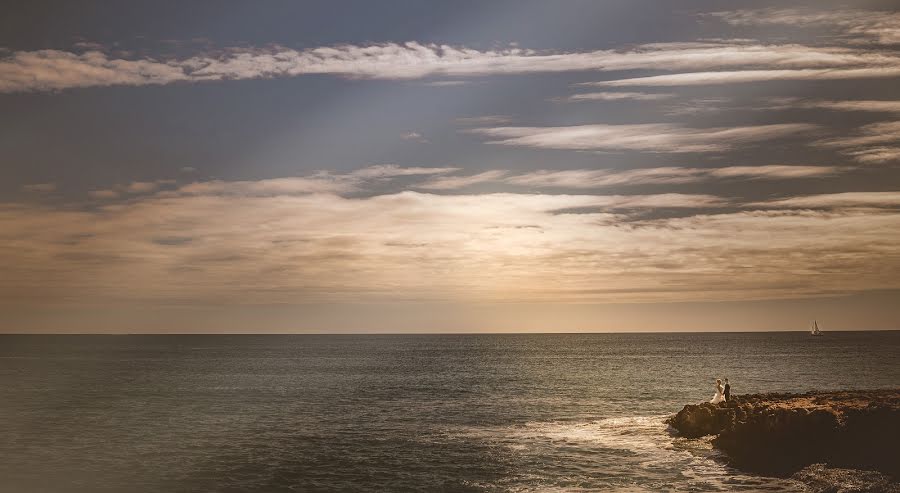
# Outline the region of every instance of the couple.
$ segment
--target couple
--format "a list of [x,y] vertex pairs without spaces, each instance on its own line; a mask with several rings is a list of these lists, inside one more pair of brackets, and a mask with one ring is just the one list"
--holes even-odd
[[716,404],[729,401],[731,397],[730,392],[730,385],[727,377],[724,381],[724,388],[721,379],[716,379],[716,392],[714,396],[709,402],[713,404]]

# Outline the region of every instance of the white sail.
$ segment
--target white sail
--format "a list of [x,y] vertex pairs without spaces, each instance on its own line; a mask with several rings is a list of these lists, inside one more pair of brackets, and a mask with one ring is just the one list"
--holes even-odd
[[822,332],[819,328],[816,321],[814,320],[814,322],[811,328],[811,335],[815,336],[819,336],[824,334]]

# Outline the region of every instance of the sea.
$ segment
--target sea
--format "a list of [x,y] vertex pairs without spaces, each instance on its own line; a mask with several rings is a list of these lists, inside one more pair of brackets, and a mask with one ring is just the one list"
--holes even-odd
[[829,332],[822,338],[799,332],[762,333],[383,335],[0,335],[0,492],[333,492],[354,491],[503,492],[626,491],[802,491],[804,486],[789,479],[758,476],[733,470],[707,439],[678,438],[663,421],[687,404],[709,400],[714,395],[714,378],[730,378],[733,394],[771,392],[900,387],[900,332]]

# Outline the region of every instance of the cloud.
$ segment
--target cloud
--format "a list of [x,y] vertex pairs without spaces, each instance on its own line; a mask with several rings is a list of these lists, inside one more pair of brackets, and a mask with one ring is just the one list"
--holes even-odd
[[56,90],[79,87],[122,85],[144,85],[165,84],[189,79],[183,68],[174,63],[159,62],[153,59],[129,60],[108,58],[106,54],[98,51],[90,51],[80,54],[56,50],[43,50],[30,52],[14,52],[11,56],[0,59],[0,93]]
[[94,190],[87,192],[90,197],[96,199],[113,199],[124,195],[133,194],[144,194],[154,192],[165,186],[175,184],[175,180],[164,179],[159,180],[144,182],[137,181],[126,184],[118,184],[109,189],[101,190]]
[[845,153],[853,157],[853,159],[864,164],[873,163],[882,163],[892,161],[900,161],[900,147],[874,147],[868,148],[844,151]]
[[822,109],[838,111],[876,112],[891,113],[900,113],[900,101],[894,100],[844,100],[840,101],[828,100],[789,100],[784,102],[784,107],[818,109]]
[[[612,302],[714,300],[806,296],[900,287],[900,213],[890,209],[784,210],[767,210],[709,213],[733,202],[709,195],[596,195],[503,193],[451,195],[405,192],[352,199],[332,194],[296,195],[291,193],[223,196],[212,190],[204,195],[143,195],[85,210],[67,206],[0,204],[0,271],[0,300],[30,305],[102,303],[106,306],[141,302],[257,304],[401,300],[555,302]],[[891,197],[814,200],[832,206],[900,203],[900,195]],[[693,214],[673,218],[635,219],[630,210],[649,211],[692,207]]]
[[853,135],[821,140],[816,142],[818,145],[834,147],[850,147],[874,144],[881,144],[900,140],[900,121],[892,121],[890,122],[881,122],[864,125],[859,130],[857,135]]
[[409,140],[418,142],[423,143],[428,143],[427,139],[424,138],[423,135],[417,132],[407,132],[403,134],[402,133],[401,138],[405,140]]
[[831,166],[809,166],[787,165],[764,165],[762,166],[737,166],[708,169],[706,170],[711,177],[723,178],[779,179],[819,177],[834,175],[847,169]]
[[618,185],[657,184],[664,183],[668,184],[693,182],[699,179],[699,170],[673,167],[653,168],[620,171],[616,172],[607,170],[568,170],[556,171],[540,170],[509,177],[506,182],[514,185],[538,188],[561,188],[584,189],[597,188]]
[[[534,188],[590,189],[618,185],[663,184],[679,184],[731,178],[760,179],[785,179],[827,176],[843,172],[845,168],[826,166],[801,166],[779,165],[712,168],[662,167],[619,171],[582,169],[549,171],[543,170],[512,174],[507,170],[491,170],[469,175],[454,175],[461,168],[453,167],[403,167],[392,165],[377,165],[343,173],[320,171],[307,176],[241,181],[208,180],[189,183],[164,190],[137,181],[129,185],[119,185],[108,190],[89,191],[89,196],[96,199],[113,199],[123,197],[130,193],[148,193],[155,190],[162,197],[195,196],[229,196],[264,197],[313,195],[318,194],[349,195],[370,194],[377,190],[371,185],[390,183],[394,191],[408,188],[408,182],[395,182],[395,178],[412,177],[431,177],[426,181],[411,185],[413,189],[446,191],[463,189],[475,185],[489,183]],[[155,183],[171,184],[172,180],[163,180]]]
[[895,61],[892,65],[868,68],[826,69],[747,70],[731,71],[694,72],[631,78],[597,82],[593,84],[598,86],[615,87],[637,86],[654,87],[708,85],[784,80],[834,80],[900,77],[900,68]]
[[774,111],[804,109],[812,109],[843,112],[900,113],[900,101],[890,100],[825,100],[807,99],[795,97],[768,97],[761,99],[764,104],[733,104],[733,100],[728,98],[697,98],[666,108],[665,113],[669,115],[692,115],[719,112],[727,110],[754,111]]
[[900,143],[900,121],[870,123],[861,127],[855,135],[848,135],[815,141],[813,145],[830,148],[843,148],[842,152],[851,156],[858,162],[867,163],[877,163],[895,160],[900,157],[900,153],[897,146],[886,146],[885,144]]
[[[79,53],[58,50],[18,51],[0,59],[0,92],[52,91],[80,87],[123,85],[154,85],[175,83],[301,76],[315,74],[354,78],[391,79],[417,79],[432,76],[464,77],[471,76],[579,71],[660,70],[704,70],[752,67],[783,71],[799,69],[819,69],[806,75],[817,79],[837,69],[897,72],[900,60],[896,55],[840,48],[736,43],[661,43],[642,45],[627,51],[605,50],[581,52],[546,52],[516,48],[482,51],[464,47],[408,42],[378,44],[365,46],[343,45],[296,50],[284,47],[233,49],[178,59],[146,58],[132,59],[114,58],[102,51],[95,50]],[[845,71],[846,77],[871,76],[849,72]]]
[[721,207],[727,205],[728,201],[716,196],[705,194],[691,194],[669,193],[665,194],[625,196],[598,196],[598,203],[593,207],[603,207],[614,210],[621,209],[656,209],[679,208],[700,208]]
[[698,152],[721,152],[737,146],[775,139],[807,134],[817,129],[817,125],[805,124],[779,124],[726,128],[687,128],[677,124],[654,124],[611,125],[603,124],[560,127],[501,127],[472,129],[467,132],[494,138],[488,143],[513,146],[590,151],[621,151],[626,150],[650,152]]
[[675,97],[675,94],[667,93],[651,93],[629,92],[594,92],[592,93],[583,93],[570,96],[565,100],[570,101],[594,101],[592,100],[605,101],[631,100],[646,101],[650,101],[668,99]]
[[[739,178],[754,179],[784,179],[817,177],[838,174],[846,169],[829,166],[800,166],[780,165],[707,168],[666,167],[637,169],[621,171],[580,169],[551,171],[543,170],[514,174],[507,170],[490,170],[470,175],[452,175],[462,169],[455,167],[406,167],[391,164],[372,166],[344,173],[321,171],[306,176],[244,181],[229,181],[219,180],[197,181],[160,191],[159,184],[173,184],[171,180],[148,183],[134,182],[128,185],[118,185],[108,190],[95,190],[88,193],[94,199],[116,199],[131,193],[147,193],[158,191],[161,196],[171,197],[191,195],[244,196],[280,196],[322,194],[347,195],[372,193],[371,185],[392,182],[395,178],[431,176],[427,181],[412,185],[417,190],[457,190],[479,184],[490,183],[536,188],[591,189],[617,185],[670,184],[692,183],[717,179]],[[394,182],[394,188],[403,187],[403,182]]]
[[456,167],[404,167],[394,164],[380,164],[342,173],[333,171],[317,171],[306,176],[240,181],[210,180],[206,181],[197,181],[173,187],[175,180],[158,180],[151,182],[132,182],[128,184],[119,184],[107,189],[89,191],[88,196],[94,199],[109,200],[129,195],[146,194],[156,192],[163,196],[205,195],[259,196],[322,194],[347,195],[364,191],[367,185],[386,182],[399,178],[448,174],[460,170]]
[[713,17],[719,18],[732,25],[781,25],[793,28],[804,27],[829,27],[837,29],[841,35],[857,43],[900,44],[900,12],[862,10],[831,10],[787,9],[768,8],[756,10],[741,10],[708,14]]
[[403,167],[393,164],[387,164],[383,165],[375,165],[360,169],[349,173],[350,177],[373,178],[386,178],[402,176],[429,175],[444,174],[454,172],[459,170],[459,168],[453,167]]
[[492,170],[472,175],[462,176],[450,176],[438,177],[425,182],[416,186],[416,188],[432,190],[449,190],[458,189],[481,183],[496,182],[509,172],[505,170]]
[[793,197],[762,202],[757,202],[751,205],[763,207],[790,208],[828,208],[851,207],[900,207],[900,192],[893,191],[891,192],[849,192]]
[[672,184],[694,183],[713,180],[734,178],[775,180],[820,177],[838,174],[846,169],[830,166],[764,165],[766,166],[736,166],[717,168],[660,167],[635,169],[620,171],[598,169],[542,170],[510,175],[508,171],[495,170],[467,176],[455,176],[441,177],[417,186],[417,188],[441,190],[460,189],[474,184],[490,182],[531,188],[584,189],[592,189],[623,185]]
[[737,109],[731,105],[732,101],[730,98],[714,97],[715,98],[708,97],[706,98],[692,98],[691,100],[671,105],[664,107],[663,112],[668,115],[673,116],[688,116],[708,114],[722,111],[727,108],[730,109]]
[[172,195],[221,195],[244,196],[264,196],[326,194],[345,195],[364,191],[366,184],[384,182],[403,177],[437,175],[459,171],[457,167],[403,167],[393,164],[381,164],[342,173],[330,171],[319,171],[307,176],[278,178],[246,181],[225,181],[221,180],[199,181],[184,185],[167,194]]
[[46,193],[53,192],[57,190],[57,185],[54,183],[39,183],[35,184],[28,184],[23,186],[22,189],[27,192]]
[[342,180],[333,180],[326,177],[320,178],[291,177],[250,181],[225,181],[219,180],[196,182],[179,187],[175,193],[185,195],[233,195],[256,196],[270,196],[299,194],[348,193],[356,190],[355,183]]

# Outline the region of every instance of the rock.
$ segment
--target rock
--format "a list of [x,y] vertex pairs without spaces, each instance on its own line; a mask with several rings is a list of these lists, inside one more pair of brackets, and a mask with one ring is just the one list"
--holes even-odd
[[877,472],[838,468],[829,468],[822,464],[814,464],[804,468],[791,476],[792,479],[805,483],[811,492],[816,493],[900,493],[900,485],[887,476]]
[[789,475],[815,463],[825,463],[834,467],[880,471],[895,478],[900,476],[900,389],[870,391],[815,392],[803,394],[761,394],[736,397],[724,404],[687,405],[667,422],[683,436],[692,438],[716,434],[712,444],[726,453],[732,465],[746,470],[781,475]]
[[686,405],[684,409],[669,419],[668,423],[680,432],[682,436],[689,438],[695,438],[708,435],[716,435],[722,432],[734,419],[734,408],[706,403],[696,405]]

